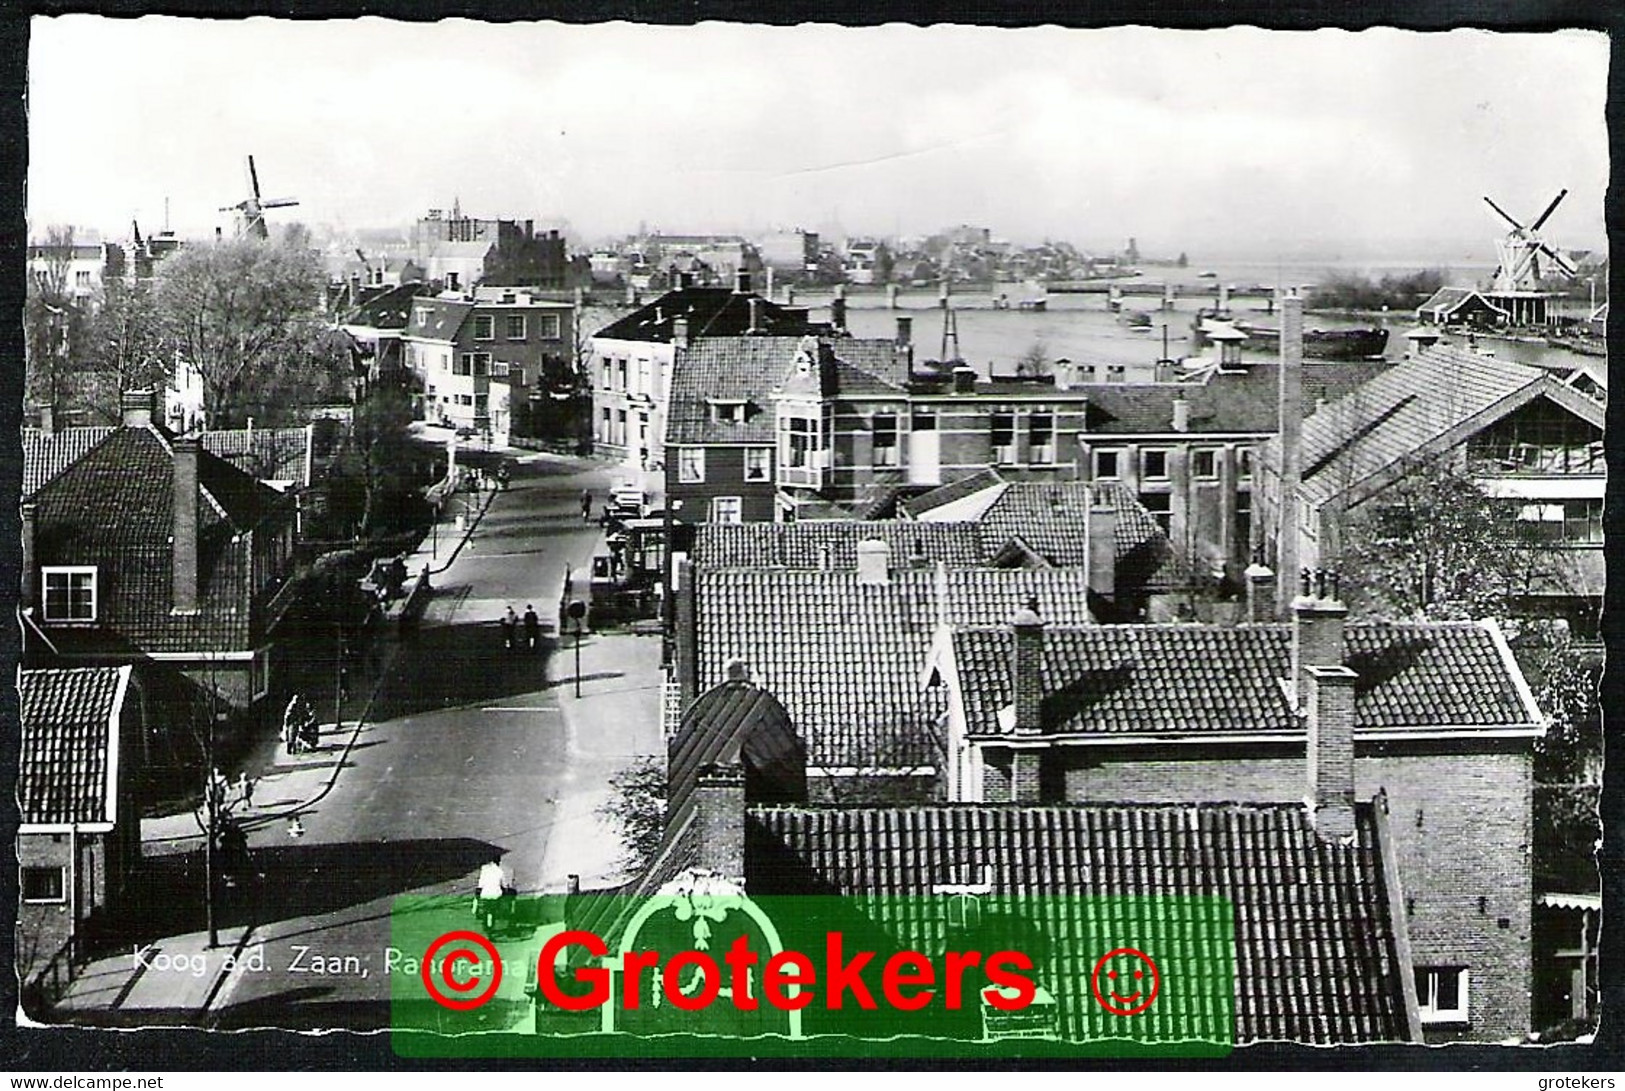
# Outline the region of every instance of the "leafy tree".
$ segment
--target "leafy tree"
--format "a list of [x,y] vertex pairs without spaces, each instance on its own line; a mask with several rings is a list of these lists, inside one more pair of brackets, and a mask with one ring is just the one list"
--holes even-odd
[[1549,720],[1548,732],[1537,742],[1534,773],[1534,864],[1537,889],[1567,892],[1597,892],[1600,882],[1595,850],[1602,833],[1599,811],[1603,757],[1603,738],[1599,692],[1601,666],[1596,658],[1575,647],[1566,635],[1535,626],[1531,635],[1518,640],[1517,655],[1537,702]]
[[156,302],[165,343],[195,370],[202,382],[205,414],[209,428],[239,427],[249,415],[271,424],[297,416],[299,407],[331,398],[341,387],[348,365],[327,334],[321,309],[326,278],[315,254],[302,244],[302,234],[290,231],[274,242],[248,237],[187,248],[165,259],[156,291]]
[[615,828],[623,846],[622,868],[629,874],[639,873],[652,862],[659,848],[665,829],[666,781],[664,756],[649,755],[638,758],[609,778],[611,794],[597,810],[598,817]]

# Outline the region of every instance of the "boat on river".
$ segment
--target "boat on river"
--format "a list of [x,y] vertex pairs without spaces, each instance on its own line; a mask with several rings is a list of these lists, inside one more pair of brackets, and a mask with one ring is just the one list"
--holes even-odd
[[[1304,330],[1304,354],[1306,358],[1329,360],[1355,360],[1381,357],[1386,350],[1390,330],[1380,327],[1365,328],[1329,330],[1311,329]],[[1237,325],[1247,336],[1251,347],[1277,347],[1280,339],[1280,329],[1248,325]]]

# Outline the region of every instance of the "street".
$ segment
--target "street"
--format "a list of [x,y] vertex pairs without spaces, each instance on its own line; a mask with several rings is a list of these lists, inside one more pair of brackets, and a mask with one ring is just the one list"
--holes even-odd
[[[215,1026],[380,1027],[389,1025],[387,957],[395,899],[403,895],[442,896],[470,905],[480,865],[498,858],[521,893],[539,890],[562,789],[582,778],[609,776],[635,744],[632,737],[593,731],[594,742],[576,747],[560,695],[571,679],[572,660],[548,664],[556,639],[559,595],[567,569],[584,575],[601,531],[580,519],[579,494],[589,487],[601,498],[612,478],[605,472],[551,456],[531,457],[515,465],[511,489],[495,495],[477,531],[434,582],[436,593],[418,635],[402,642],[354,742],[334,759],[344,763],[329,792],[297,815],[303,832],[295,839],[286,821],[266,822],[250,833],[254,858],[264,877],[228,892],[252,927],[242,948],[248,968],[227,976],[209,1007],[208,1023]],[[521,616],[530,605],[542,619],[542,648],[504,650],[497,621],[510,604]],[[439,545],[442,565],[457,537],[442,530]],[[473,927],[472,914],[464,913],[454,927]]]

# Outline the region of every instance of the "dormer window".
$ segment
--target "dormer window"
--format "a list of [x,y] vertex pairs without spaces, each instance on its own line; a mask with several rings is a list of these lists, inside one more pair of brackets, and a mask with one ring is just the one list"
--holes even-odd
[[43,617],[46,622],[75,623],[93,623],[97,617],[97,569],[93,566],[47,566],[42,569],[43,599]]
[[748,402],[743,399],[710,399],[711,414],[714,421],[732,423],[744,423],[747,419]]

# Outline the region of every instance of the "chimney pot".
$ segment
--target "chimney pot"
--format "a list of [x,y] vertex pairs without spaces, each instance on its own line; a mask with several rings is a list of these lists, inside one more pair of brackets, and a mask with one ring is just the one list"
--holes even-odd
[[579,874],[569,874],[567,877],[567,893],[571,895],[578,895],[580,892],[580,878]]
[[896,316],[896,340],[899,345],[908,346],[912,344],[912,316],[900,316]]
[[751,292],[751,274],[746,270],[741,269],[736,272],[736,291],[741,294],[747,294]]
[[1247,591],[1248,619],[1253,622],[1263,622],[1269,620],[1273,613],[1275,602],[1274,587],[1274,572],[1263,564],[1256,562],[1248,566],[1244,573]]
[[744,661],[739,659],[734,659],[729,661],[726,667],[726,677],[729,682],[738,682],[749,683],[751,679],[750,671]]
[[1176,394],[1172,404],[1172,431],[1183,433],[1189,430],[1189,403],[1182,392]]
[[1344,629],[1347,610],[1342,603],[1321,594],[1310,594],[1310,578],[1306,569],[1303,575],[1305,593],[1292,602],[1291,659],[1292,676],[1289,681],[1295,702],[1300,712],[1305,711],[1308,673],[1313,667],[1343,667],[1345,662]]
[[690,331],[689,322],[686,317],[679,317],[674,319],[673,328],[673,343],[676,347],[686,349],[690,344]]
[[54,407],[49,404],[43,404],[38,407],[39,430],[44,437],[52,437],[55,433],[55,422]]
[[977,376],[974,369],[968,366],[962,365],[954,368],[952,373],[953,377],[953,389],[956,394],[973,394]]
[[762,315],[761,307],[762,301],[759,297],[751,296],[749,300],[749,327],[746,333],[755,334],[763,332]]
[[857,583],[861,586],[884,586],[890,583],[890,547],[885,541],[878,539],[868,539],[859,542],[856,547],[857,557]]
[[198,522],[199,498],[199,463],[201,440],[194,435],[173,440],[173,477],[172,610],[176,613],[196,613],[199,606]]
[[1116,536],[1118,513],[1114,506],[1097,497],[1089,506],[1087,528],[1088,536],[1087,551],[1088,571],[1087,582],[1090,591],[1107,599],[1115,598]]

